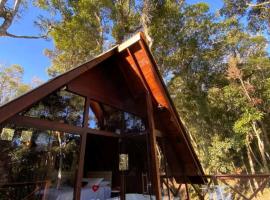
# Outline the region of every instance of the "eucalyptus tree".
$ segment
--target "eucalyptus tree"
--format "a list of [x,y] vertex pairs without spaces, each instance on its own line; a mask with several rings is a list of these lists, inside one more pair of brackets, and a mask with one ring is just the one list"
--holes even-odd
[[48,33],[43,34],[34,36],[35,35],[19,35],[16,33],[11,33],[9,30],[14,22],[16,21],[16,19],[20,17],[20,12],[23,8],[27,7],[26,5],[31,2],[20,0],[14,0],[10,1],[6,0],[0,0],[0,37],[8,37],[17,38],[32,39],[36,39],[43,38],[43,39],[47,38]]
[[270,1],[268,0],[222,0],[224,1],[224,5],[221,11],[222,14],[227,17],[236,17],[241,18],[246,17],[250,29],[256,32],[257,31],[264,31],[267,27],[269,31],[270,29],[270,19],[269,15],[270,11]]
[[23,77],[24,71],[22,67],[18,65],[12,65],[8,67],[2,66],[0,64],[0,105],[5,103],[29,90],[30,88],[30,86],[26,84],[24,84],[22,79]]

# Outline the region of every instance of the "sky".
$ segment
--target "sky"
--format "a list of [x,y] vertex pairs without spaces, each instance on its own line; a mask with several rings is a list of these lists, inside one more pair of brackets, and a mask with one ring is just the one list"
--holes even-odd
[[[0,37],[0,65],[8,66],[14,64],[18,64],[24,68],[24,82],[31,83],[32,78],[37,77],[42,80],[45,81],[49,79],[46,70],[51,64],[49,59],[44,54],[44,49],[53,49],[53,41],[51,40],[48,41],[43,39],[18,39],[6,37]],[[38,35],[40,32],[39,28],[34,25],[34,20],[40,15],[47,15],[49,14],[33,6],[29,5],[28,8],[23,10],[20,14],[20,18],[15,21],[10,28],[8,32],[18,35]],[[211,11],[217,11],[222,5],[222,0],[187,0],[187,3],[193,4],[201,2],[205,2],[209,4]]]

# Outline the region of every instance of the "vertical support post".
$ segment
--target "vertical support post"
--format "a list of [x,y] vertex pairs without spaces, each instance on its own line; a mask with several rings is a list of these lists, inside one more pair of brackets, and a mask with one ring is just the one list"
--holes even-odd
[[185,186],[187,198],[185,199],[190,200],[189,192],[187,183],[185,183]]
[[121,184],[120,188],[121,186],[120,191],[120,200],[125,200],[125,173],[123,170],[121,173]]
[[84,158],[85,154],[86,140],[86,135],[87,137],[86,133],[85,133],[81,135],[81,141],[80,150],[79,161],[77,173],[75,191],[75,199],[78,200],[80,199],[81,187],[82,180],[83,176]]
[[146,93],[146,99],[147,105],[146,103],[147,109],[148,127],[150,147],[151,158],[152,170],[152,175],[154,190],[156,197],[157,200],[161,200],[160,181],[160,176],[158,162],[157,158],[156,145],[156,138],[154,130],[155,130],[155,127],[153,115],[153,109],[152,100],[150,95],[148,91]]
[[[85,151],[86,145],[87,136],[87,132],[84,132],[81,136],[80,152],[79,159],[78,167],[76,179],[75,194],[74,193],[75,200],[80,200],[81,189],[81,185],[83,176],[84,164]],[[84,111],[84,115],[83,128],[88,127],[89,109],[90,102],[88,96],[86,99]]]
[[165,143],[164,145],[165,141],[164,142],[165,138],[162,138],[161,141],[162,145],[162,149],[164,158],[165,172],[166,183],[168,194],[168,196],[169,200],[170,200],[170,192],[169,185],[168,176],[167,163],[167,159],[166,154]]

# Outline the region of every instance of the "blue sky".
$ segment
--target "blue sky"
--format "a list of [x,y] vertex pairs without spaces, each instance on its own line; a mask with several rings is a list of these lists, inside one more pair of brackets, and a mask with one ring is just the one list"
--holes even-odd
[[[33,77],[38,77],[42,80],[45,81],[49,78],[46,72],[46,68],[50,66],[50,61],[44,54],[44,48],[53,49],[53,42],[40,39],[17,39],[5,37],[0,37],[0,65],[4,65],[8,66],[14,64],[18,64],[22,66],[25,70],[24,81],[30,83]],[[33,21],[41,14],[46,15],[43,11],[30,5],[29,4],[28,8],[21,13],[21,18],[14,22],[9,30],[9,32],[19,35],[38,35],[40,32],[38,28],[34,25]],[[209,4],[212,11],[218,10],[222,5],[222,0],[187,0],[187,2],[192,4],[200,2],[205,2]]]

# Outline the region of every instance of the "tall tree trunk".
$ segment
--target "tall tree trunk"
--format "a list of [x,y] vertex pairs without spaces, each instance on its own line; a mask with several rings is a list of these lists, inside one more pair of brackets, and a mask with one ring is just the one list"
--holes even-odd
[[151,20],[151,10],[153,9],[150,7],[154,5],[151,5],[151,1],[149,0],[145,0],[144,3],[141,19],[141,21],[144,33],[149,43],[148,45],[151,51],[152,43],[153,45],[153,40],[151,36],[150,37],[150,32],[149,27]]
[[[255,174],[256,173],[253,160],[252,159],[251,153],[249,148],[249,144],[247,143],[246,142],[246,147],[248,159],[250,171],[251,171],[251,174]],[[254,185],[256,191],[257,187],[258,189],[258,184],[256,180],[250,180],[252,185]]]
[[254,121],[252,124],[252,128],[254,132],[257,139],[257,140],[259,151],[260,152],[263,164],[265,174],[266,173],[270,172],[269,171],[268,165],[265,152],[265,148],[264,143],[261,138],[259,132],[256,127],[256,123]]
[[[252,179],[249,180],[249,185],[250,189],[252,192],[253,194],[256,189],[254,185],[254,180]],[[244,167],[245,173],[245,174],[249,174],[248,166],[247,165],[243,158],[243,156],[241,156],[242,163]],[[247,150],[248,152],[248,149]]]
[[[270,141],[268,137],[268,133],[264,124],[262,121],[257,121],[258,126],[259,126],[262,131],[263,138],[265,142],[266,146],[266,147],[269,151],[270,147]],[[268,159],[270,159],[269,157]]]
[[251,156],[260,167],[262,169],[263,167],[262,163],[258,160],[253,150],[252,149],[251,145],[250,144],[249,142],[248,146]]
[[[262,160],[265,173],[268,173],[269,171],[268,165],[266,157],[265,145],[263,140],[261,138],[260,133],[257,128],[257,126],[258,120],[257,122],[253,121],[251,125],[257,139],[257,141],[258,145]],[[250,103],[254,103],[253,99],[250,96],[242,78],[242,77],[237,78],[240,80],[241,86],[245,94],[245,95],[248,99]],[[267,133],[264,133],[263,129],[261,126],[260,129],[263,134],[263,135],[267,135]]]

